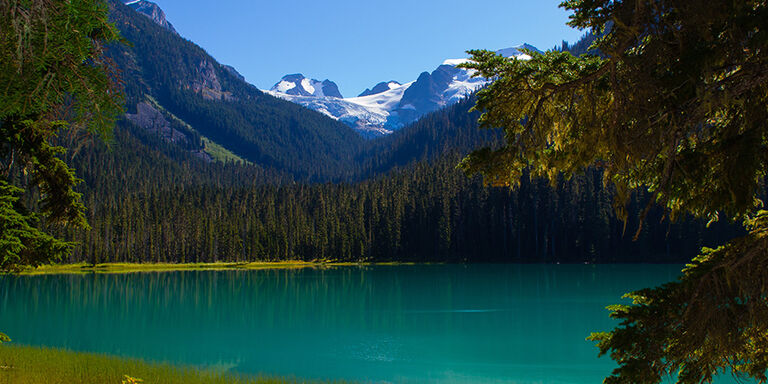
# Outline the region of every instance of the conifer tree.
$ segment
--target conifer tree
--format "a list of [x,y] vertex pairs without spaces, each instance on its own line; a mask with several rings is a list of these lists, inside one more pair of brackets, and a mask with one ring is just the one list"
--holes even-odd
[[119,39],[117,31],[107,20],[107,4],[101,0],[5,0],[0,3],[0,89],[4,90],[0,102],[0,259],[0,272],[17,270],[27,265],[37,265],[59,259],[71,249],[72,244],[47,235],[41,228],[54,225],[87,228],[81,196],[73,188],[79,181],[72,170],[61,158],[64,149],[55,143],[67,141],[77,143],[85,135],[107,136],[122,105],[120,87],[110,62],[102,55],[106,45]]
[[561,173],[569,177],[595,165],[603,170],[603,182],[616,188],[614,208],[627,223],[627,205],[636,190],[646,191],[652,198],[640,214],[634,237],[641,236],[644,219],[654,203],[663,206],[667,218],[673,220],[691,215],[711,221],[726,219],[745,221],[748,234],[717,249],[706,249],[687,266],[679,281],[629,294],[635,304],[611,307],[613,317],[621,322],[612,332],[592,334],[602,354],[608,354],[620,364],[606,383],[659,383],[666,374],[677,374],[679,383],[705,383],[724,371],[765,382],[768,365],[768,234],[768,216],[759,197],[768,164],[768,5],[765,1],[653,0],[566,0],[560,5],[573,11],[569,26],[591,29],[598,37],[593,46],[601,55],[572,56],[567,52],[528,53],[533,57],[527,61],[506,59],[488,51],[471,51],[474,61],[465,66],[497,81],[479,93],[476,109],[484,111],[480,126],[503,128],[507,144],[500,148],[478,150],[463,160],[461,167],[469,173],[481,173],[490,184],[517,185],[526,168],[534,176],[548,177],[554,184]]

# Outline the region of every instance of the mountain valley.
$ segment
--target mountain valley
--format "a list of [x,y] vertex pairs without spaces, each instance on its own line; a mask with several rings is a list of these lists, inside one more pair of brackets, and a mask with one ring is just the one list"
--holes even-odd
[[[670,226],[659,222],[660,210],[652,210],[637,242],[623,236],[624,223],[611,210],[613,191],[602,184],[599,170],[587,170],[584,174],[553,187],[541,180],[524,180],[520,188],[487,187],[479,177],[468,177],[455,168],[462,157],[478,147],[500,147],[503,131],[478,128],[473,89],[485,82],[454,66],[462,60],[450,60],[411,83],[381,82],[358,97],[343,99],[335,84],[298,75],[283,78],[279,99],[245,82],[235,69],[220,64],[201,49],[164,26],[155,9],[142,0],[128,6],[113,2],[112,18],[132,46],[112,48],[110,54],[121,69],[127,99],[126,118],[119,121],[110,144],[96,142],[68,153],[67,159],[84,181],[80,186],[92,231],[63,229],[57,234],[80,243],[68,262],[202,262],[268,260],[561,262],[616,262],[685,259],[704,246],[734,235],[739,229],[719,222],[709,228],[701,221],[688,221]],[[384,127],[398,118],[414,119],[400,128],[363,137],[348,121],[280,99],[290,97],[311,100],[329,112],[351,108]],[[637,195],[629,205],[631,227],[648,197]],[[590,45],[581,41],[568,49],[584,49]],[[147,15],[135,10],[154,10]]]

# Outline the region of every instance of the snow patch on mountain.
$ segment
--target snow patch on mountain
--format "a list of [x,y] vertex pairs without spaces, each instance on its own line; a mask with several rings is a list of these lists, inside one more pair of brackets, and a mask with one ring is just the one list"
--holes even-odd
[[338,89],[337,85],[328,79],[322,81],[307,78],[301,74],[291,74],[285,76],[276,84],[270,90],[270,91],[283,93],[296,96],[329,97],[342,99],[342,96]]
[[320,97],[325,96],[320,92],[316,92],[315,87],[313,87],[312,83],[309,79],[305,78],[301,80],[301,85],[303,88],[305,90],[310,94],[314,96]]
[[470,59],[466,58],[462,58],[458,59],[448,59],[444,61],[443,61],[442,65],[446,65],[457,66],[471,61]]
[[376,84],[373,88],[364,90],[358,97],[368,96],[384,92],[393,89],[400,87],[402,84],[396,81],[391,81],[387,82],[383,82]]
[[530,44],[524,43],[524,44],[513,47],[501,49],[496,51],[496,53],[505,57],[515,57],[519,59],[526,60],[530,59],[532,57],[522,50],[528,50],[533,52],[544,53],[538,49]]
[[268,93],[274,96],[296,103],[324,114],[330,117],[343,122],[367,137],[372,137],[389,134],[402,126],[395,111],[405,91],[414,82],[410,82],[395,87],[383,92],[371,95],[343,99],[339,98],[311,96],[291,94],[277,90],[273,87]]
[[272,95],[297,104],[324,114],[332,118],[340,121],[352,127],[366,137],[374,137],[389,134],[393,131],[388,124],[389,113],[381,108],[377,108],[364,105],[345,99],[330,97],[323,97],[294,95],[271,90],[266,92]]
[[344,100],[366,107],[373,110],[390,111],[396,108],[400,102],[405,91],[407,89],[414,83],[410,82],[405,84],[398,84],[395,86],[390,88],[386,91],[365,96],[361,96],[353,98],[348,98]]
[[292,82],[282,81],[281,81],[273,87],[272,90],[275,91],[282,93],[287,93],[287,91],[291,89],[296,87],[296,84]]

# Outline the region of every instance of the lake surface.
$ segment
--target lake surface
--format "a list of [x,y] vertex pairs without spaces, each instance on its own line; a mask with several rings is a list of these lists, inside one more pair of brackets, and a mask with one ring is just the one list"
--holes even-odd
[[323,269],[232,271],[196,271],[110,275],[0,276],[0,329],[20,344],[50,346],[207,367],[235,372],[323,379],[349,379],[363,382],[422,383],[600,383],[615,365],[609,358],[597,358],[597,348],[585,339],[592,331],[609,330],[614,324],[604,306],[620,302],[623,293],[673,280],[680,274],[681,265],[420,265],[406,266],[339,267]]

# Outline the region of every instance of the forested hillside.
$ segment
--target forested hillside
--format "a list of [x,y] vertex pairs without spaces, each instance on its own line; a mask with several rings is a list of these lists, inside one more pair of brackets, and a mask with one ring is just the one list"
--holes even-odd
[[[154,172],[110,174],[102,170],[98,187],[87,194],[92,231],[69,234],[81,243],[71,261],[151,261],[176,262],[269,260],[420,261],[577,262],[684,261],[704,245],[712,244],[737,234],[736,230],[723,223],[707,230],[702,222],[673,223],[659,222],[660,212],[651,212],[638,240],[633,242],[613,213],[611,192],[603,188],[599,172],[591,171],[582,177],[561,182],[555,190],[543,181],[524,182],[519,190],[484,187],[481,180],[468,178],[454,168],[459,156],[450,154],[435,162],[422,162],[385,176],[353,184],[293,184],[257,183],[233,186],[226,182],[195,182],[193,176],[183,180],[171,162]],[[211,170],[228,178],[251,177],[247,167],[230,165]],[[113,165],[118,169],[142,169],[146,164],[131,165],[130,156]],[[634,200],[628,209],[636,214],[645,204]],[[98,162],[111,154],[101,152],[88,160]],[[630,220],[628,228],[636,228],[636,221]],[[123,186],[127,183],[133,186],[127,191]],[[188,169],[190,175],[200,171]]]
[[[612,192],[603,187],[599,171],[592,170],[574,180],[562,180],[555,189],[540,180],[526,181],[519,190],[485,187],[479,178],[468,178],[455,168],[461,157],[478,146],[497,145],[502,139],[500,131],[478,129],[478,112],[469,112],[475,101],[471,98],[430,114],[390,136],[364,142],[347,127],[301,107],[264,95],[212,60],[203,50],[120,4],[115,4],[114,20],[133,47],[112,51],[122,69],[128,95],[128,115],[118,123],[111,144],[95,142],[66,155],[84,181],[81,185],[91,231],[69,230],[63,235],[80,243],[69,261],[105,262],[109,261],[168,262],[282,260],[506,262],[588,262],[685,261],[702,247],[732,237],[738,230],[722,222],[707,230],[702,222],[659,223],[660,212],[651,212],[638,240],[633,242],[611,208]],[[210,155],[211,139],[247,162],[223,162]],[[629,230],[636,228],[636,218],[645,203],[640,195],[630,206]]]
[[[368,177],[386,172],[394,168],[408,165],[418,161],[433,160],[445,153],[453,151],[464,154],[483,146],[496,147],[502,143],[503,135],[502,130],[479,129],[478,119],[480,115],[479,111],[470,111],[476,102],[476,98],[472,95],[464,100],[440,110],[424,116],[406,128],[367,143],[357,157],[360,169],[357,173],[363,177]],[[573,44],[563,41],[562,45],[553,49],[569,52],[573,55],[577,56],[587,53],[596,36],[588,32],[580,40]]]
[[129,45],[114,45],[109,53],[119,69],[127,97],[126,107],[129,119],[146,130],[156,132],[167,141],[182,145],[193,151],[204,148],[202,137],[222,146],[236,155],[262,167],[281,171],[301,180],[342,179],[352,167],[353,157],[364,140],[349,127],[323,115],[263,93],[208,55],[203,49],[161,26],[118,1],[111,1],[111,18]]
[[384,173],[396,167],[402,167],[420,161],[431,161],[449,152],[466,153],[475,148],[486,145],[493,145],[501,142],[501,132],[494,130],[480,130],[477,123],[480,113],[470,111],[475,102],[473,96],[466,99],[444,109],[426,115],[413,124],[390,135],[371,141],[358,157],[360,169],[359,173],[363,177],[368,177]]

